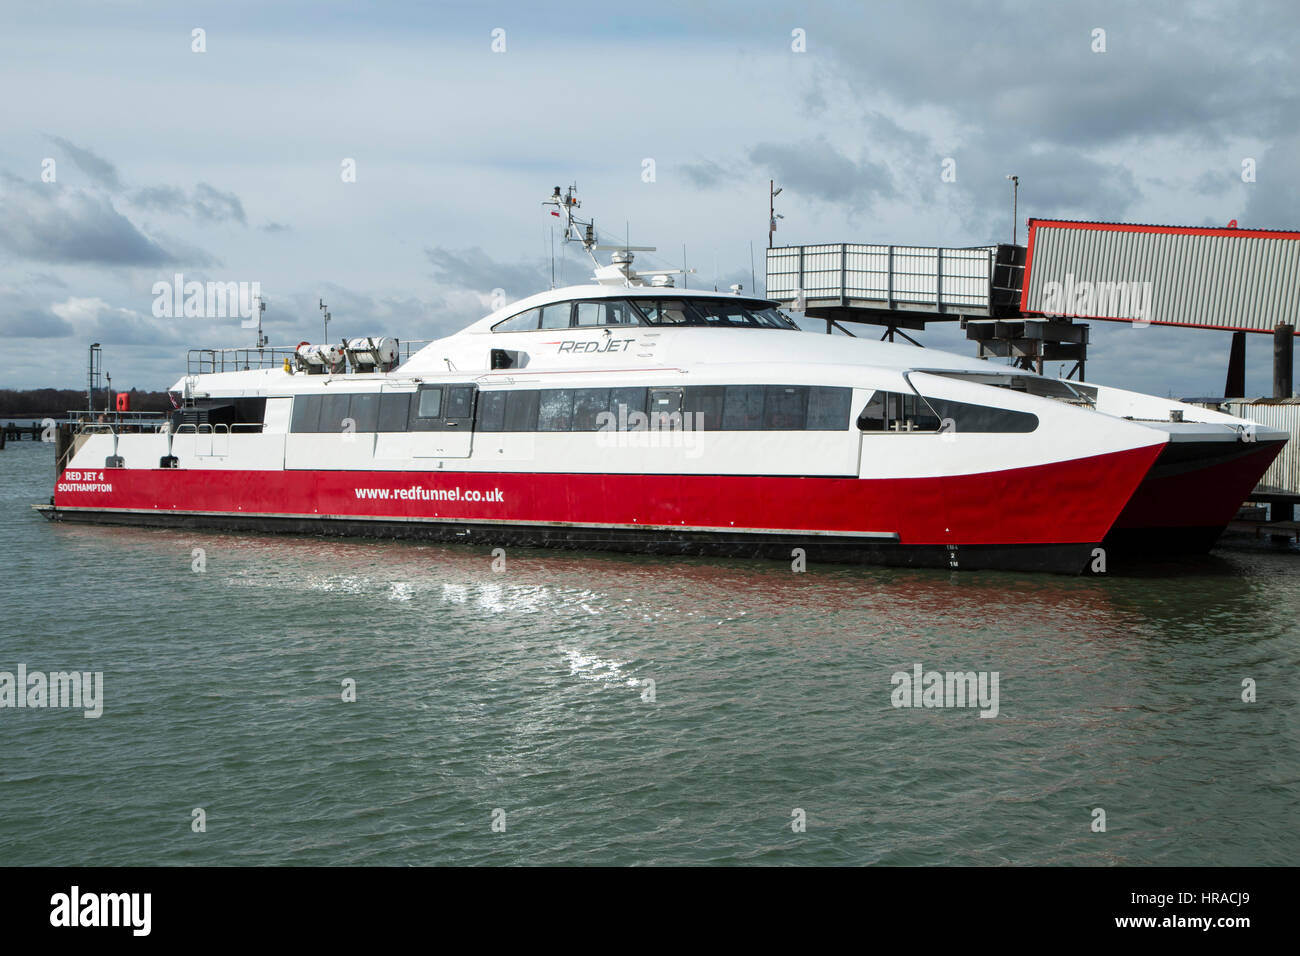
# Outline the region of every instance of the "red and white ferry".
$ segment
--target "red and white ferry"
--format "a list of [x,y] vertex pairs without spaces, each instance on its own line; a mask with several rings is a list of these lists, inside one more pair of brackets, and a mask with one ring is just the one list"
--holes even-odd
[[173,386],[182,407],[158,430],[130,433],[101,423],[72,433],[46,516],[69,521],[454,540],[492,547],[513,545],[782,558],[802,548],[808,561],[1086,572],[1133,550],[1206,551],[1256,484],[1289,436],[1212,410],[1123,390],[1054,379],[916,346],[802,331],[771,302],[749,296],[673,288],[667,273],[635,273],[624,250],[587,285],[553,289],[511,304],[398,362],[393,339],[354,339],[342,346],[299,347],[293,360],[259,368],[189,374]]

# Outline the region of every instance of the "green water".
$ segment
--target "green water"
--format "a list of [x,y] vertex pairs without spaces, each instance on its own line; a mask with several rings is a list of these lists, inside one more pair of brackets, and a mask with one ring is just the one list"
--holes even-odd
[[[51,446],[18,442],[0,453],[0,671],[103,671],[103,716],[87,720],[79,709],[0,709],[0,864],[1295,864],[1299,848],[1300,556],[1227,552],[1134,577],[1103,579],[819,567],[795,575],[787,565],[512,551],[499,573],[485,548],[50,525],[28,507],[51,494]],[[999,716],[989,719],[970,708],[914,709],[891,706],[892,673],[927,669],[999,672]],[[1257,702],[1241,701],[1243,678],[1257,681]],[[1105,809],[1107,832],[1092,832],[1095,807]],[[206,813],[206,833],[191,828],[195,807]],[[356,681],[356,702],[342,700],[345,679]],[[193,571],[195,547],[204,550],[207,570]],[[806,813],[806,831],[792,829],[796,807]],[[504,833],[493,830],[494,809],[504,810]]]

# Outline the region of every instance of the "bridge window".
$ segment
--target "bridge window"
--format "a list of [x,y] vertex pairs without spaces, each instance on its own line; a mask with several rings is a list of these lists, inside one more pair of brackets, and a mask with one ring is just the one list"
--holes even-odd
[[577,302],[575,310],[575,326],[580,327],[596,327],[640,324],[640,318],[629,302],[619,299],[610,299],[597,301]]
[[531,309],[496,323],[492,328],[493,332],[507,332],[536,330],[539,326],[540,309]]
[[558,329],[570,327],[572,305],[571,301],[544,306],[541,310],[541,329]]

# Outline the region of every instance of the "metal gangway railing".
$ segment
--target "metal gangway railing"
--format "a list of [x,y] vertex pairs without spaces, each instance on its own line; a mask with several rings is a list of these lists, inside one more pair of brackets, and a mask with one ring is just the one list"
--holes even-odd
[[[287,361],[292,367],[296,365],[297,347],[268,346],[263,348],[247,347],[190,349],[187,353],[187,376],[283,367]],[[398,359],[399,365],[407,361],[410,356],[433,340],[398,340]]]

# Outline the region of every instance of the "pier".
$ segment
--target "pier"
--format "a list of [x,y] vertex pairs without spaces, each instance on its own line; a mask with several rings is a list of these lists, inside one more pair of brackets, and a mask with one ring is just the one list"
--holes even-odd
[[10,421],[0,424],[0,449],[3,449],[8,441],[17,441],[28,439],[35,441],[40,441],[42,428],[40,420],[32,420],[28,423]]

